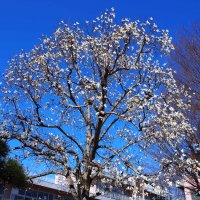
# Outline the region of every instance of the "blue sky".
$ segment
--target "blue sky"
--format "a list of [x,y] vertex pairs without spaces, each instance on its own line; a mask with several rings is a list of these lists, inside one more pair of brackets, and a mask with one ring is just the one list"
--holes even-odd
[[160,28],[166,28],[170,30],[172,37],[178,28],[183,25],[187,26],[193,21],[200,21],[200,0],[81,0],[7,0],[0,0],[0,51],[1,49],[0,58],[0,74],[4,71],[5,67],[8,66],[7,61],[22,49],[28,50],[32,48],[34,44],[38,43],[42,34],[51,34],[56,28],[61,20],[72,23],[76,21],[82,22],[88,19],[93,19],[107,8],[114,7],[116,10],[117,18],[127,17],[133,19],[145,19],[152,16]]

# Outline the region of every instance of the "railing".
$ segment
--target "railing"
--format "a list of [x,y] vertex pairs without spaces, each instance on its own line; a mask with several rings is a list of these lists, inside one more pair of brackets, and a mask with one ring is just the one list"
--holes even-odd
[[105,192],[102,196],[113,199],[118,200],[130,200],[130,197],[124,195],[118,194],[112,193],[114,194],[110,193],[106,193],[105,195]]
[[108,198],[110,198],[116,200],[130,200],[130,197],[126,195],[115,192],[109,191],[99,190],[99,191],[102,195],[101,196]]

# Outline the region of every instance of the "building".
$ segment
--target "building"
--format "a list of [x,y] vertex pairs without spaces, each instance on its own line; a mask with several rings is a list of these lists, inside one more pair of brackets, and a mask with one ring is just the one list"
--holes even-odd
[[[65,184],[65,179],[61,176],[56,176],[54,183],[39,179],[33,181],[26,190],[13,187],[9,185],[4,186],[1,182],[0,187],[0,200],[73,200],[73,198],[69,191],[69,187]],[[112,182],[109,184],[98,181],[91,187],[91,196],[96,193],[99,195],[93,199],[100,200],[128,200],[132,199],[139,200],[162,200],[167,199],[165,195],[159,194],[152,189],[154,188],[147,187],[140,190],[140,194],[136,196],[132,190],[126,190],[123,188],[112,185]]]
[[34,182],[30,184],[27,189],[21,189],[13,187],[11,186],[13,185],[8,185],[4,186],[1,182],[0,187],[0,200],[47,200],[73,200],[73,199],[70,193],[68,191],[70,190],[66,187],[50,182],[37,179],[39,180],[32,181]]
[[[122,186],[115,186],[114,182],[115,180],[111,177],[108,175],[106,175],[106,178],[109,178],[109,182],[105,182],[98,180],[95,181],[91,187],[90,191],[91,195],[91,196],[95,196],[95,194],[100,194],[94,199],[103,200],[131,200],[129,199],[136,200],[154,200],[152,199],[159,200],[163,200],[167,199],[166,197],[166,193],[156,191],[154,188],[149,185],[145,185],[145,187],[144,188],[140,188],[139,192],[135,193],[133,188],[134,188],[135,183],[132,179],[128,182],[124,182],[124,187]],[[56,175],[55,179],[55,183],[59,185],[67,186],[65,177],[64,177],[60,175]],[[134,186],[132,187],[128,187],[131,189],[127,189],[127,187],[128,186]]]
[[184,186],[185,200],[200,200],[200,196],[197,196],[193,191],[194,186],[193,186],[190,184],[186,182],[183,184]]

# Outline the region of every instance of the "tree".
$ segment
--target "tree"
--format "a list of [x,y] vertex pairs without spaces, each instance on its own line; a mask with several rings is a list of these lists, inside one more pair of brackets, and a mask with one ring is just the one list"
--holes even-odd
[[8,153],[9,149],[7,145],[4,141],[0,140],[0,158],[5,157]]
[[17,187],[25,187],[27,184],[28,177],[26,175],[22,166],[16,160],[12,159],[11,158],[7,159],[7,156],[9,149],[6,143],[2,140],[0,140],[0,178],[3,182],[12,184]]
[[[143,153],[139,153],[140,145],[148,147],[155,145],[156,138],[163,137],[171,141],[177,139],[177,143],[181,140],[185,131],[193,131],[181,111],[189,108],[182,100],[174,100],[174,96],[178,97],[180,93],[175,83],[171,69],[165,67],[165,57],[173,47],[167,30],[159,30],[152,20],[144,22],[136,21],[132,22],[128,19],[123,19],[120,24],[115,22],[115,14],[112,9],[110,12],[106,12],[92,22],[86,22],[86,26],[82,28],[76,23],[70,27],[62,21],[53,35],[44,38],[42,43],[27,53],[22,52],[10,61],[10,67],[4,77],[5,83],[2,84],[2,92],[4,101],[2,114],[4,121],[1,126],[3,131],[2,138],[19,140],[20,144],[16,149],[23,149],[24,157],[34,157],[47,166],[46,171],[33,177],[56,173],[65,176],[73,196],[75,200],[89,199],[91,183],[97,178],[106,177],[105,172],[116,178],[116,184],[123,184],[124,180],[140,178],[150,177],[151,173],[144,163],[150,162],[150,158],[145,158]],[[177,109],[172,108],[176,102]]]
[[175,51],[171,54],[171,58],[170,62],[176,69],[178,73],[175,77],[179,84],[183,84],[185,86],[192,97],[192,106],[190,110],[189,111],[188,115],[193,126],[195,126],[197,130],[196,135],[197,133],[197,140],[199,140],[200,128],[199,121],[200,123],[200,103],[199,105],[200,97],[200,72],[199,68],[200,60],[200,35],[199,37],[200,31],[200,26],[199,24],[195,24],[189,29],[184,29],[182,30],[182,34],[178,36],[178,38],[175,44]]
[[185,89],[191,97],[191,107],[184,113],[193,127],[195,131],[190,132],[185,135],[185,139],[178,145],[175,147],[170,144],[170,143],[162,141],[159,143],[161,144],[160,148],[161,154],[155,156],[163,163],[164,171],[170,171],[172,177],[168,177],[168,178],[179,183],[183,185],[184,181],[190,185],[190,189],[193,189],[196,194],[200,195],[200,102],[200,37],[200,25],[196,24],[191,28],[189,29],[182,29],[180,34],[179,34],[175,43],[175,51],[172,52],[170,57],[169,64],[173,66],[177,71],[175,75],[176,80],[179,86],[184,85]]
[[183,149],[185,156],[186,161],[190,160],[190,163],[186,162],[183,169],[185,176],[186,181],[192,185],[196,193],[200,194],[200,145],[200,100],[200,44],[200,24],[193,24],[192,28],[183,30],[177,41],[175,45],[175,52],[171,55],[171,60],[179,73],[176,77],[178,82],[185,85],[189,92],[192,97],[191,102],[191,108],[186,114],[190,121],[193,127],[195,127],[195,132],[191,133],[185,140],[185,145]]

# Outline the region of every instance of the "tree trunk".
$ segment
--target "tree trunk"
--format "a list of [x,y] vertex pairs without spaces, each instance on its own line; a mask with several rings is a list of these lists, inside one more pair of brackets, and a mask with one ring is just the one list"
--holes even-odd
[[74,200],[90,200],[91,198],[89,197],[90,193],[90,191],[91,181],[92,181],[89,175],[90,174],[89,172],[85,172],[86,174],[85,173],[85,178],[81,180],[80,185],[74,186],[76,185],[70,176],[67,177],[67,183],[69,186],[69,188]]

